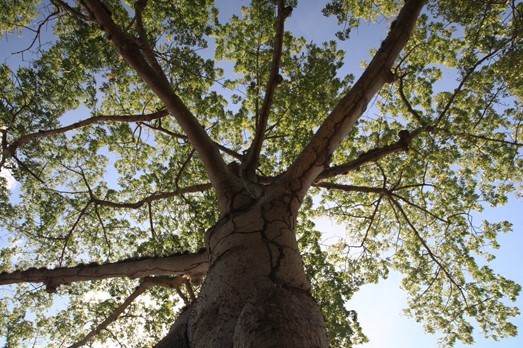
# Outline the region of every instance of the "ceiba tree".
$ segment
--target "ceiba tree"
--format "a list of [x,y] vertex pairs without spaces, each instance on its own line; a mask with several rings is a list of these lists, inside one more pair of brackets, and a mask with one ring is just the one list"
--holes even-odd
[[[0,23],[3,34],[22,32],[29,41],[18,52],[17,66],[1,65],[1,167],[18,181],[18,189],[11,194],[3,182],[1,200],[2,234],[9,234],[1,252],[3,299],[0,306],[0,330],[8,348],[28,344],[75,347],[101,341],[103,346],[208,347],[345,347],[365,341],[355,313],[344,305],[361,285],[381,279],[392,269],[405,274],[402,285],[410,297],[408,312],[431,332],[440,331],[444,346],[459,340],[471,343],[473,324],[493,339],[517,334],[509,319],[519,313],[512,305],[521,287],[488,268],[498,233],[511,229],[508,222],[478,224],[470,218],[486,204],[502,205],[510,194],[522,191],[522,35],[523,5],[518,1],[390,1],[333,0],[325,4],[323,15],[337,17],[341,30],[321,45],[285,30],[307,2],[276,0],[253,0],[224,23],[212,1],[178,1],[54,0],[4,2]],[[354,28],[364,21],[388,23],[388,32],[359,77],[343,74],[344,46]],[[346,226],[347,236],[325,245],[312,220],[327,215]]]

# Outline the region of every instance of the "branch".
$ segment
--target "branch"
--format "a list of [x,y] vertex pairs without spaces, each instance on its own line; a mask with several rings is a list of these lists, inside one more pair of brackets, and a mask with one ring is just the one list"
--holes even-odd
[[116,321],[119,317],[132,303],[136,298],[146,291],[149,286],[146,281],[142,281],[140,284],[127,299],[114,310],[106,319],[87,334],[84,338],[68,347],[71,348],[77,348],[82,346],[86,344],[93,338],[103,330],[107,328],[110,324]]
[[89,22],[93,20],[92,19],[84,15],[76,10],[70,6],[65,2],[61,0],[52,0],[50,1],[55,7],[60,8],[74,17],[83,21]]
[[396,198],[403,201],[408,204],[440,221],[448,224],[449,221],[439,216],[425,208],[417,204],[394,192],[407,187],[388,189],[384,187],[379,188],[377,187],[372,187],[340,184],[327,182],[312,183],[312,187],[318,187],[322,188],[340,190],[340,191],[349,192],[374,193],[382,196],[386,196],[392,199]]
[[138,40],[144,54],[144,57],[150,66],[159,74],[163,74],[163,71],[156,58],[150,45],[145,28],[142,15],[148,0],[139,0],[134,3],[135,13],[136,29],[139,36]]
[[286,192],[290,191],[300,198],[304,196],[307,190],[328,164],[333,153],[343,139],[366,109],[369,102],[385,83],[393,82],[394,78],[391,69],[397,57],[406,44],[414,28],[418,16],[424,5],[425,0],[407,0],[390,30],[385,40],[365,71],[352,88],[340,101],[293,163],[287,172],[282,177],[278,186]]
[[389,197],[390,200],[393,206],[396,206],[407,223],[414,233],[417,238],[428,253],[430,257],[438,266],[445,274],[448,280],[459,290],[467,308],[469,307],[466,296],[462,288],[454,279],[450,273],[436,255],[432,251],[417,229],[414,225],[410,220],[401,205],[395,200]]
[[190,280],[185,277],[184,280],[184,284],[189,294],[191,301],[195,301],[196,299],[196,297],[191,284]]
[[112,323],[116,321],[119,317],[132,302],[149,288],[153,286],[160,286],[177,289],[187,280],[181,277],[169,277],[162,276],[158,277],[146,277],[141,280],[140,284],[126,300],[119,306],[101,323],[91,331],[81,340],[68,347],[71,348],[75,348],[80,347],[88,343],[93,338]]
[[41,268],[31,268],[26,270],[0,274],[0,285],[23,283],[42,283],[46,284],[48,292],[54,292],[59,285],[82,281],[88,281],[119,277],[142,278],[153,275],[186,275],[196,282],[206,274],[209,264],[207,251],[199,251],[201,252],[190,254],[175,254],[170,256],[155,258],[132,259],[127,259],[112,263],[102,264],[97,263],[85,265],[81,264],[74,267],[62,267],[53,269]]
[[169,80],[162,71],[160,72],[149,64],[142,51],[133,38],[124,32],[113,20],[110,14],[99,0],[81,2],[106,33],[111,41],[118,50],[123,59],[132,67],[144,82],[163,102],[169,112],[173,115],[195,149],[203,163],[210,180],[217,193],[219,207],[222,214],[228,213],[230,196],[231,191],[239,190],[239,183],[232,173],[230,173],[216,146],[197,119],[179,97],[172,89]]
[[[186,135],[177,133],[167,129],[160,125],[161,126],[155,126],[150,124],[144,123],[140,123],[143,125],[151,129],[153,129],[164,133],[175,138],[184,140],[188,140],[187,136]],[[217,146],[219,150],[229,155],[234,158],[241,160],[243,157],[243,155],[241,155],[235,151],[224,146],[214,141],[212,142]]]
[[399,131],[399,139],[393,143],[380,148],[372,149],[362,154],[356,159],[341,165],[326,168],[318,176],[315,180],[320,180],[340,175],[346,174],[351,171],[357,170],[362,166],[368,163],[375,162],[391,154],[404,151],[408,151],[412,139],[419,135],[424,129],[418,128],[411,132],[405,130]]
[[501,144],[506,145],[518,147],[523,147],[523,143],[517,141],[513,141],[498,139],[493,138],[482,135],[466,133],[467,132],[457,132],[444,128],[435,128],[434,130],[437,132],[441,132],[448,135],[476,140],[483,140],[487,142],[492,142]]
[[81,121],[76,122],[70,125],[54,129],[40,131],[22,136],[14,141],[4,149],[4,156],[8,155],[13,156],[18,147],[35,140],[45,137],[65,133],[69,131],[77,129],[98,123],[109,122],[126,122],[124,123],[151,121],[162,118],[168,115],[167,110],[163,109],[153,113],[142,115],[104,115],[94,116]]
[[504,44],[502,46],[485,55],[485,56],[480,59],[468,69],[462,79],[445,105],[443,109],[436,120],[435,120],[434,124],[438,124],[445,117],[456,98],[458,94],[463,88],[468,79],[470,78],[477,68],[487,60],[491,58],[504,48]]
[[70,229],[67,235],[64,239],[64,244],[62,250],[61,257],[60,255],[59,262],[60,266],[62,265],[67,247],[68,243],[72,236],[74,231],[83,217],[86,213],[91,203],[92,202],[88,202],[82,209],[79,214],[73,225]]
[[404,80],[403,82],[404,77],[399,77],[399,85],[398,89],[400,96],[401,99],[407,108],[408,112],[423,126],[426,126],[426,123],[421,116],[412,106],[412,105],[406,96],[404,92]]
[[278,13],[276,25],[276,32],[274,40],[274,47],[270,73],[260,113],[257,117],[257,122],[254,139],[247,153],[245,162],[243,167],[248,176],[253,175],[257,167],[268,121],[271,106],[273,101],[273,97],[276,86],[281,82],[281,75],[279,75],[279,69],[282,53],[284,26],[285,19],[291,15],[292,11],[292,6],[284,7],[284,0],[278,0]]
[[136,209],[141,207],[145,204],[158,200],[170,198],[182,195],[188,193],[201,192],[207,190],[211,188],[211,184],[207,183],[206,184],[202,184],[190,186],[183,188],[170,192],[162,192],[154,193],[138,201],[130,203],[118,202],[109,201],[92,197],[91,201],[100,206],[110,207],[117,208],[123,208]]
[[390,191],[384,188],[372,187],[352,185],[339,184],[327,182],[320,182],[318,183],[313,183],[313,185],[311,186],[329,189],[334,189],[347,192],[352,192],[373,193],[389,196],[391,193]]
[[41,28],[51,19],[51,18],[58,14],[58,11],[55,11],[50,14],[42,21],[38,25],[37,29],[34,29],[28,28],[24,26],[24,29],[28,29],[33,32],[35,33],[35,35],[30,45],[26,48],[12,53],[13,55],[23,53],[30,50],[38,39],[40,43]]

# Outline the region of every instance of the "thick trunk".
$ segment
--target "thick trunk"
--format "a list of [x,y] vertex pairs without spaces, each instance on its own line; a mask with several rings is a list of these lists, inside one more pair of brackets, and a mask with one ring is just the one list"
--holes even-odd
[[171,329],[171,333],[156,346],[159,347],[329,347],[323,317],[316,302],[310,295],[310,286],[304,272],[294,233],[295,218],[288,204],[281,200],[275,203],[260,203],[243,212],[239,212],[223,218],[209,233],[207,241],[211,255],[211,266],[197,300],[182,315]]

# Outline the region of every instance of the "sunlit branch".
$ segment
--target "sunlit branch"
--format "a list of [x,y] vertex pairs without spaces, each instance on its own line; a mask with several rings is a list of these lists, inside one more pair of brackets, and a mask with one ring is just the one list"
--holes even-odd
[[212,187],[210,183],[200,184],[186,187],[170,192],[160,192],[154,193],[138,201],[134,202],[115,202],[101,199],[93,197],[91,197],[91,202],[93,202],[97,205],[101,206],[119,208],[123,208],[136,209],[141,207],[146,204],[159,200],[171,198],[185,194],[190,193],[202,192],[207,190]]
[[310,186],[327,166],[333,153],[352,128],[355,123],[367,108],[369,102],[385,83],[393,82],[395,78],[391,70],[397,58],[409,39],[420,12],[426,1],[418,0],[407,0],[381,46],[361,76],[348,93],[343,97],[325,120],[306,146],[294,161],[290,168],[281,178],[282,186],[302,197]]
[[95,263],[86,265],[82,264],[74,267],[62,267],[53,269],[41,268],[31,268],[23,271],[5,272],[0,274],[0,285],[23,283],[45,283],[49,292],[54,292],[57,287],[63,284],[69,284],[75,282],[96,280],[119,277],[142,278],[153,275],[185,275],[196,281],[204,276],[208,269],[208,255],[205,250],[197,253],[189,254],[174,254],[170,256],[153,258],[133,259],[127,259],[112,263],[100,264]]
[[189,299],[183,293],[180,288],[176,288],[176,291],[179,296],[183,301],[185,305],[189,305],[190,303]]
[[260,112],[257,116],[257,121],[254,139],[247,153],[246,159],[243,165],[244,169],[248,175],[254,174],[259,158],[260,153],[264,138],[271,106],[273,101],[274,92],[278,83],[281,82],[281,75],[279,75],[279,68],[281,59],[283,42],[284,26],[285,19],[292,14],[292,7],[285,7],[285,0],[278,0],[278,13],[276,23],[276,32],[274,40],[274,47],[270,73],[265,92],[264,98]]

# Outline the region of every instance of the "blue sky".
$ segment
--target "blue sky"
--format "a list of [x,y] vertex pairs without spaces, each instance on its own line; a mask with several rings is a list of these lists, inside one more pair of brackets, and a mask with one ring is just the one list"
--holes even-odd
[[[367,285],[358,292],[349,303],[349,307],[358,311],[360,320],[364,331],[370,339],[369,343],[359,346],[363,348],[402,348],[437,347],[437,335],[430,335],[424,332],[422,325],[402,315],[402,311],[406,306],[406,295],[399,287],[401,275],[392,273],[388,279],[376,285]],[[506,206],[495,208],[487,208],[478,219],[491,219],[492,221],[507,220],[513,223],[513,232],[500,236],[500,249],[496,252],[497,258],[492,262],[491,266],[496,272],[523,285],[523,251],[523,201],[513,199]],[[476,330],[474,348],[523,348],[523,319],[521,315],[511,322],[520,327],[520,335],[497,342],[484,339],[481,333]],[[514,305],[523,309],[523,298],[520,296]],[[456,344],[457,348],[471,347],[470,345]]]

